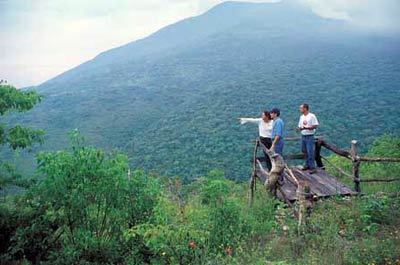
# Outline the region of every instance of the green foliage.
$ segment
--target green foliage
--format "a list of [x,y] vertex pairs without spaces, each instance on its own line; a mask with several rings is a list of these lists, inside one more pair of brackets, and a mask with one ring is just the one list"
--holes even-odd
[[[393,265],[400,254],[400,251],[394,246],[399,243],[400,238],[398,236],[400,232],[398,228],[399,220],[399,202],[395,199],[381,198],[371,197],[366,197],[356,198],[350,199],[334,198],[324,201],[318,202],[315,206],[310,219],[307,233],[300,237],[296,236],[296,230],[292,229],[288,236],[284,241],[285,246],[274,250],[277,259],[292,260],[291,264],[389,264],[389,260]],[[386,219],[380,219],[381,223],[372,230],[367,228],[372,222],[372,219],[364,219],[366,212],[371,213],[369,209],[370,205],[375,203],[388,205],[378,213],[372,212],[373,218],[381,218],[384,214]],[[392,217],[387,215],[392,213]]]
[[368,156],[389,157],[400,157],[400,138],[398,135],[397,137],[389,135],[384,135],[379,137],[373,142],[373,143],[368,153]]
[[9,163],[3,162],[4,163],[0,163],[0,170],[1,174],[0,181],[0,188],[5,187],[10,184],[14,184],[16,186],[13,188],[27,188],[36,183],[36,179],[34,178],[29,178],[25,176],[21,175],[20,171],[13,165]]
[[223,174],[223,172],[219,171],[212,171],[204,178],[199,179],[197,184],[200,184],[201,190],[200,196],[203,203],[212,204],[213,206],[217,206],[225,202],[227,198],[234,188],[235,186],[233,182],[227,181]]
[[[187,185],[182,185],[181,178],[157,178],[149,176],[142,171],[134,171],[129,174],[126,156],[116,152],[108,153],[88,145],[78,132],[74,131],[72,135],[72,145],[70,149],[56,152],[43,152],[38,156],[39,170],[43,175],[43,179],[25,192],[0,204],[0,236],[4,242],[0,247],[0,259],[9,262],[40,262],[47,264],[294,264],[395,264],[400,256],[398,246],[400,242],[400,201],[382,192],[353,198],[336,197],[316,202],[303,233],[299,236],[292,209],[281,202],[270,199],[262,187],[257,188],[252,208],[248,203],[248,183],[236,183],[226,178],[222,171],[215,170]],[[390,139],[385,137],[377,139],[369,154],[375,152],[383,144],[391,150]]]
[[[43,97],[34,91],[21,91],[10,85],[4,84],[0,80],[0,116],[4,117],[7,113],[14,112],[25,112],[33,108],[38,103],[39,103]],[[37,142],[42,143],[43,131],[38,129],[23,127],[20,124],[9,128],[4,124],[0,122],[0,145],[9,144],[10,148],[14,149],[21,148],[23,149],[31,146]]]
[[116,246],[116,240],[124,223],[127,218],[125,209],[126,199],[130,195],[124,195],[128,190],[127,172],[128,168],[125,156],[117,154],[108,155],[94,148],[81,146],[79,136],[73,137],[72,152],[42,153],[38,156],[39,171],[46,176],[39,186],[37,193],[40,194],[39,203],[45,205],[50,201],[49,207],[46,212],[49,218],[57,220],[59,225],[64,228],[63,242],[72,247],[69,251],[76,251],[81,255],[82,251],[89,260],[100,251],[105,257],[112,256]]
[[[123,240],[123,232],[135,224],[146,221],[151,214],[159,190],[156,182],[148,178],[141,172],[135,172],[128,178],[128,167],[126,156],[115,152],[108,154],[91,146],[85,146],[84,141],[78,132],[74,132],[72,136],[72,150],[42,153],[38,155],[38,169],[44,176],[43,180],[27,192],[18,203],[23,206],[23,211],[31,213],[30,217],[18,216],[12,219],[25,224],[18,226],[11,240],[9,258],[26,257],[30,260],[39,258],[70,264],[80,261],[99,263],[120,262],[123,258],[121,254],[132,242]],[[39,249],[31,248],[38,245]]]
[[[400,157],[400,136],[383,135],[383,136],[377,138],[373,143],[370,149],[365,156],[374,157]],[[361,177],[372,178],[395,178],[399,176],[398,172],[400,172],[400,163],[366,163],[362,162],[360,172]],[[400,186],[398,182],[394,183],[375,184],[377,190],[381,188],[381,191],[390,192],[400,192]]]
[[[245,186],[239,185],[225,178],[221,171],[211,171],[207,176],[200,178],[188,186],[181,187],[174,179],[166,185],[169,192],[160,197],[154,211],[154,215],[148,223],[137,226],[130,230],[129,236],[142,236],[146,246],[154,253],[150,261],[156,264],[193,264],[234,263],[240,260],[249,259],[253,261],[258,258],[247,254],[245,248],[248,237],[260,240],[260,236],[273,230],[276,226],[274,215],[274,208],[275,202],[257,201],[250,210],[247,205]],[[256,243],[255,248],[261,247]],[[171,183],[175,189],[170,188]]]
[[[21,113],[32,109],[35,105],[41,101],[42,96],[34,91],[26,91],[18,90],[14,87],[5,83],[1,79],[0,84],[0,117],[4,118],[8,113],[17,112]],[[0,146],[7,145],[13,150],[31,148],[36,143],[42,144],[44,133],[42,130],[34,128],[24,127],[20,125],[9,126],[9,124],[2,121],[0,124]],[[11,170],[11,166],[4,161],[0,161],[0,189],[4,187],[8,184],[17,184],[16,179],[18,174],[15,169]]]
[[24,149],[31,146],[35,143],[43,143],[43,138],[44,132],[40,129],[22,127],[21,125],[17,125],[12,128],[10,128],[7,135],[6,142],[8,142],[10,147],[15,150],[15,149],[20,148]]
[[33,108],[36,104],[40,102],[43,97],[37,93],[33,91],[25,91],[17,90],[15,87],[5,84],[1,79],[0,84],[0,117],[7,113],[15,111],[20,112],[25,112]]

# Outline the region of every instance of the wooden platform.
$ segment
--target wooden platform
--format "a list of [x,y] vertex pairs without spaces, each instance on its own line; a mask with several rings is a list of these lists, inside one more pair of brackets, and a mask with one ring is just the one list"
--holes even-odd
[[[299,181],[306,181],[310,188],[311,194],[317,198],[324,198],[337,195],[343,196],[347,196],[356,195],[357,193],[339,181],[334,177],[328,174],[325,170],[321,169],[317,169],[317,173],[311,174],[307,171],[303,171],[296,167],[292,167],[291,169],[293,173]],[[283,190],[284,195],[278,190],[277,196],[278,194],[279,199],[284,200],[284,197],[293,202],[293,201],[297,200],[296,193],[296,186],[290,180],[290,179],[285,172],[284,177],[284,183],[281,187],[282,192]],[[262,183],[265,183],[266,177],[264,173],[259,169],[257,171],[257,176]]]

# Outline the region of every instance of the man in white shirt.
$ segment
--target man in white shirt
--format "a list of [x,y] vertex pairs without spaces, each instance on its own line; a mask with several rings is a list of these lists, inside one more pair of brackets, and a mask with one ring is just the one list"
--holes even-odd
[[[239,118],[239,120],[240,124],[251,123],[253,123],[258,124],[259,130],[259,138],[261,143],[268,149],[270,149],[272,144],[271,136],[272,134],[273,122],[271,118],[270,113],[265,110],[261,112],[261,118]],[[272,166],[268,155],[264,152],[265,157],[268,170],[270,170]]]
[[305,156],[305,164],[301,170],[310,170],[309,172],[312,174],[316,172],[315,161],[315,153],[314,149],[315,145],[315,140],[314,136],[317,128],[319,124],[317,118],[314,114],[309,112],[309,104],[302,104],[299,109],[302,114],[300,117],[298,125],[296,130],[301,132],[302,137],[301,138],[301,145],[302,151]]

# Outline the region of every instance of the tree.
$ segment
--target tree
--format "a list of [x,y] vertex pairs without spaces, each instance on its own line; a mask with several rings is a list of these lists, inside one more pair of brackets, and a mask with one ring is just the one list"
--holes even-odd
[[[0,116],[3,120],[9,113],[22,113],[28,111],[41,101],[42,96],[36,92],[31,90],[19,90],[0,79]],[[24,126],[17,124],[11,126],[0,120],[0,146],[8,145],[12,150],[30,148],[36,143],[42,143],[44,134],[43,130]],[[14,174],[10,174],[10,166],[3,162],[1,165],[2,171],[0,177],[0,188],[6,183],[8,183],[14,179]]]

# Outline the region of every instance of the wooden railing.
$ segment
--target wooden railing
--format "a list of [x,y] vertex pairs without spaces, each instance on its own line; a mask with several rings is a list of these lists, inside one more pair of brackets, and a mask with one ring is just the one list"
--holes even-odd
[[[360,182],[389,182],[400,181],[400,178],[361,178],[359,174],[360,163],[363,161],[366,162],[400,162],[400,158],[388,157],[363,157],[358,155],[357,144],[358,146],[358,141],[354,140],[351,141],[351,146],[350,151],[345,150],[341,149],[334,145],[328,143],[324,140],[322,136],[316,136],[315,149],[315,159],[317,167],[324,168],[322,160],[326,161],[328,163],[336,170],[341,174],[351,179],[354,183],[354,190],[357,192],[361,192]],[[347,173],[347,172],[330,161],[326,158],[321,155],[321,151],[322,147],[340,156],[350,160],[353,165],[353,170],[352,174]],[[283,158],[289,160],[294,159],[304,159],[304,154],[286,154]],[[300,140],[300,137],[294,137],[290,138],[287,138],[284,140],[289,141]]]
[[[251,141],[255,142],[253,153],[252,164],[253,164],[251,180],[250,185],[250,206],[252,205],[254,198],[254,192],[256,188],[257,166],[267,177],[271,178],[273,173],[281,172],[285,172],[287,181],[289,181],[296,189],[296,193],[297,199],[299,203],[295,205],[295,204],[291,202],[284,192],[279,184],[275,184],[273,191],[275,198],[277,195],[276,191],[279,191],[284,202],[288,205],[292,207],[293,212],[294,216],[298,219],[298,233],[300,234],[302,225],[305,223],[305,218],[309,209],[310,209],[312,204],[311,199],[312,197],[310,191],[307,184],[299,181],[293,173],[291,169],[281,158],[271,157],[268,148],[258,139],[256,139]],[[265,171],[260,161],[264,161],[265,157],[257,157],[257,153],[259,146],[263,152],[269,156],[272,167],[270,171]],[[267,188],[267,192],[271,195],[271,187],[269,182],[267,185],[267,180],[266,178],[265,182],[260,175],[260,180],[264,182],[264,186]]]
[[[288,176],[288,180],[298,189],[299,182],[291,171],[291,170],[286,164],[282,165],[277,165],[272,158],[270,162],[272,167],[270,172],[265,171],[261,163],[261,162],[265,161],[265,156],[261,157],[257,157],[258,148],[260,147],[265,154],[269,153],[267,148],[259,139],[255,139],[251,142],[255,142],[255,145],[253,153],[252,164],[253,165],[252,169],[252,173],[250,185],[250,204],[252,204],[254,196],[254,192],[256,187],[257,170],[257,166],[267,175],[269,175],[272,171],[280,170],[286,171]],[[275,194],[278,189],[281,193],[284,201],[289,205],[292,205],[288,198],[285,197],[285,193],[282,191],[280,186],[276,185]],[[266,185],[266,183],[263,184]]]

